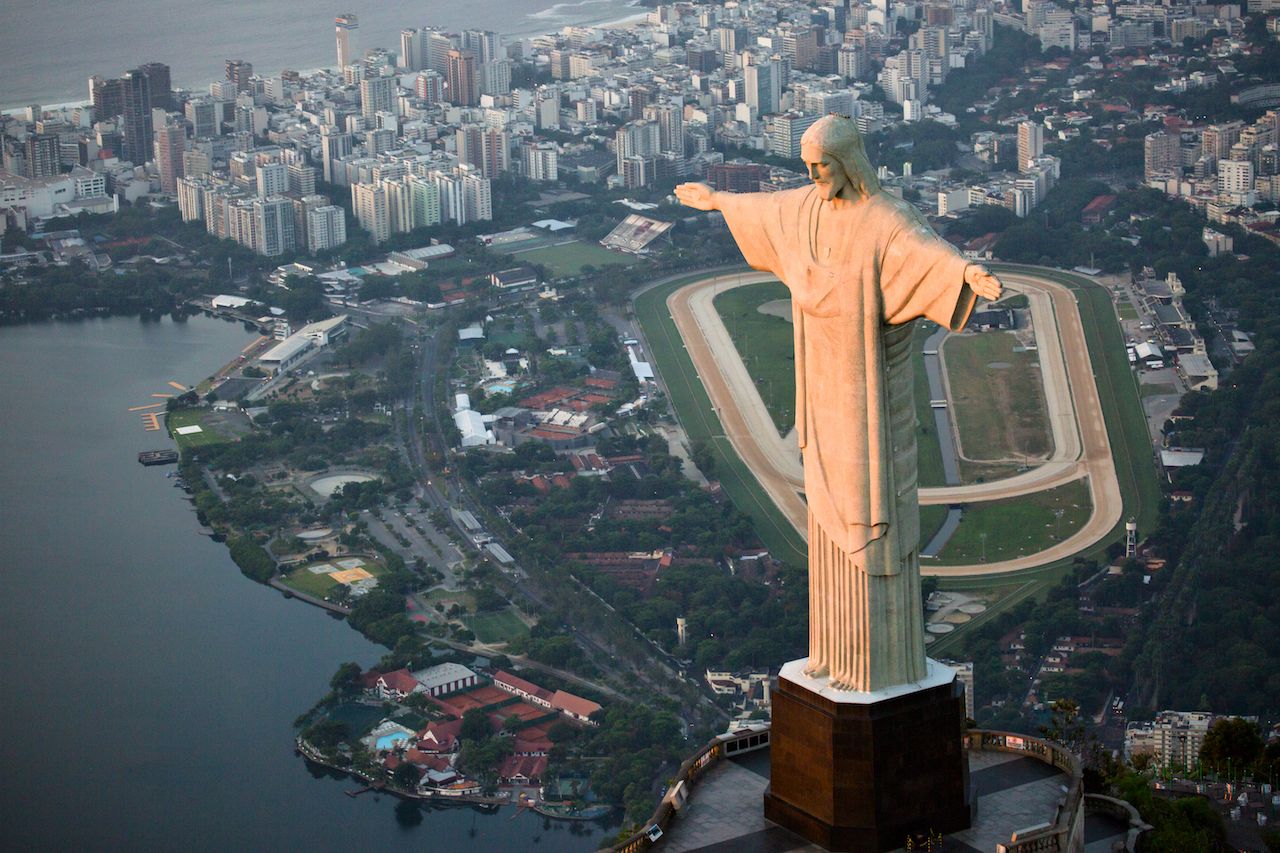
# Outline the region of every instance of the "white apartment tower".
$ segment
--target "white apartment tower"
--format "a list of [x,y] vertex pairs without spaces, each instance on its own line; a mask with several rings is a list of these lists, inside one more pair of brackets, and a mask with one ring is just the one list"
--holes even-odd
[[352,64],[354,47],[352,43],[354,39],[354,32],[358,27],[358,19],[355,14],[348,13],[335,17],[335,23],[338,68],[341,70]]
[[1024,121],[1018,125],[1018,171],[1024,173],[1030,171],[1033,160],[1043,155],[1043,128],[1040,124],[1030,121]]
[[347,217],[339,205],[325,205],[307,211],[307,251],[313,254],[341,246],[347,241]]
[[370,233],[375,243],[384,242],[391,234],[390,213],[385,189],[381,185],[358,183],[351,186],[353,212],[356,219],[364,230]]
[[257,167],[255,175],[257,188],[257,195],[261,198],[266,198],[283,194],[289,190],[288,173],[287,167],[281,163],[267,163]]

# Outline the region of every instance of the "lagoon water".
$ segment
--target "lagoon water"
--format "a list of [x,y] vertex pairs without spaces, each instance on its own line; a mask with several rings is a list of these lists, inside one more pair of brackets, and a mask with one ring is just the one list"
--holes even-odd
[[0,649],[0,845],[6,849],[185,850],[375,849],[398,845],[456,851],[589,851],[607,840],[599,826],[550,822],[532,813],[482,814],[467,808],[409,809],[389,795],[346,797],[355,782],[312,773],[292,749],[292,719],[326,691],[329,677],[343,660],[369,665],[382,653],[339,620],[243,578],[220,545],[198,534],[195,515],[163,468],[139,466],[137,452],[170,445],[162,433],[143,431],[139,414],[126,409],[159,401],[171,381],[194,383],[234,356],[251,339],[240,326],[200,317],[181,323],[113,318],[0,328],[0,545]]
[[283,69],[308,70],[336,64],[334,16],[347,11],[358,15],[360,24],[353,41],[358,53],[375,46],[399,53],[399,32],[406,27],[436,26],[494,30],[509,36],[553,32],[569,24],[613,21],[644,10],[632,8],[629,0],[477,0],[465,3],[440,0],[422,2],[345,0],[329,6],[301,0],[274,0],[268,3],[239,0],[73,0],[52,4],[38,0],[6,0],[0,32],[0,106],[7,109],[33,103],[46,105],[87,99],[89,75],[113,77],[150,60],[170,64],[174,85],[200,89],[224,75],[224,61],[229,58],[248,59],[259,73],[274,74]]

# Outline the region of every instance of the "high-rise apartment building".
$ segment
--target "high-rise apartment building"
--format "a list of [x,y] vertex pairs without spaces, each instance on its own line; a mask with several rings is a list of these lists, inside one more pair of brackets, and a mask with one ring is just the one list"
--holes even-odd
[[476,167],[484,178],[493,178],[509,170],[509,136],[507,132],[496,128],[487,128],[476,125],[465,125],[456,132],[456,148],[459,161]]
[[1144,179],[1150,180],[1158,176],[1170,176],[1179,174],[1181,170],[1181,147],[1179,134],[1164,131],[1158,131],[1144,137]]
[[396,86],[394,77],[383,77],[379,76],[366,79],[360,82],[361,115],[364,119],[367,127],[376,127],[377,113],[382,112],[393,112],[395,108],[395,98]]
[[461,106],[476,106],[479,102],[479,83],[476,56],[472,51],[456,50],[448,51],[446,77],[446,98],[450,103]]
[[294,222],[291,204],[286,198],[276,197],[254,199],[251,203],[253,236],[252,241],[254,250],[261,255],[272,257],[292,251],[296,248]]
[[335,22],[338,70],[341,70],[352,64],[355,55],[354,50],[354,32],[358,27],[358,19],[355,14],[347,13],[336,17]]
[[124,93],[123,82],[120,78],[105,79],[97,76],[89,77],[90,99],[93,106],[95,121],[107,120],[123,114]]
[[152,108],[169,111],[173,109],[170,67],[166,64],[158,62],[151,62],[143,65],[139,68],[148,79]]
[[1220,192],[1235,195],[1242,195],[1251,192],[1254,188],[1254,167],[1252,162],[1247,160],[1219,160],[1218,165],[1218,188]]
[[806,130],[818,120],[817,115],[804,115],[793,112],[776,117],[772,122],[767,142],[771,153],[790,160],[800,157],[800,140]]
[[252,90],[251,79],[253,75],[253,67],[250,62],[240,59],[226,59],[225,64],[225,76],[227,80],[233,83],[237,92],[247,92]]
[[424,33],[424,67],[435,71],[443,75],[447,74],[449,52],[459,47],[450,35],[436,30],[429,30]]
[[426,70],[416,76],[414,86],[415,96],[427,106],[434,105],[444,99],[444,78],[437,71]]
[[325,205],[308,210],[306,231],[307,249],[312,254],[322,251],[337,248],[346,242],[346,231],[345,212],[341,207],[334,205]]
[[[651,158],[660,151],[660,132],[657,123],[643,119],[626,123],[615,132],[615,150],[617,165],[617,174],[625,176],[627,172],[627,161],[632,158]],[[634,186],[642,186],[651,181],[642,179],[643,182]],[[642,172],[645,177],[651,178],[650,172]],[[638,167],[633,165],[632,170],[635,174]]]
[[743,53],[743,76],[745,92],[745,102],[756,111],[757,115],[775,114],[779,111],[781,100],[780,62],[773,58],[762,58]]
[[459,170],[463,194],[463,198],[467,221],[487,221],[492,220],[492,204],[491,181],[469,167],[461,166]]
[[26,177],[35,178],[52,177],[60,173],[60,138],[56,133],[34,133],[27,136],[23,144],[23,165],[22,172]]
[[261,198],[266,198],[283,194],[289,190],[288,181],[288,169],[283,163],[273,162],[257,166],[255,173],[257,195]]
[[342,159],[351,155],[353,150],[353,141],[350,133],[342,132],[332,126],[324,126],[321,130],[322,164],[322,171],[324,179],[327,183],[345,184],[345,171],[340,168],[339,164]]
[[306,196],[313,195],[316,190],[316,169],[300,160],[287,164],[287,176],[288,192],[299,195]]
[[683,109],[682,105],[663,102],[646,108],[645,117],[657,123],[659,131],[659,151],[675,153],[683,156],[685,152]]
[[357,221],[363,229],[369,233],[375,243],[383,243],[391,234],[390,212],[385,187],[376,184],[356,183],[351,186],[353,212]]
[[553,181],[557,179],[558,163],[558,155],[557,148],[554,142],[532,139],[526,139],[521,144],[521,159],[523,172],[527,179],[533,181]]
[[1206,127],[1202,135],[1202,155],[1214,161],[1227,158],[1230,154],[1232,146],[1239,141],[1243,128],[1243,121],[1232,121]]
[[1043,135],[1043,126],[1035,122],[1025,121],[1018,124],[1018,171],[1025,173],[1030,171],[1033,160],[1043,155],[1044,148]]
[[484,63],[480,67],[480,84],[481,94],[492,95],[504,95],[509,93],[511,89],[511,75],[512,67],[510,61],[500,59]]
[[421,30],[416,28],[406,28],[401,31],[400,38],[400,59],[399,66],[407,70],[416,71],[423,68],[423,34]]
[[151,157],[153,137],[152,115],[148,77],[138,68],[125,73],[121,79],[123,90],[122,129],[124,153],[124,159],[137,165],[147,162]]
[[182,124],[175,122],[167,122],[154,131],[154,155],[162,192],[169,193],[177,193],[177,180],[185,174],[183,155],[186,149],[186,130]]
[[502,58],[499,34],[493,31],[481,30],[466,30],[461,33],[461,49],[473,52],[476,56],[478,64],[482,65]]
[[184,114],[191,128],[193,138],[198,139],[220,135],[222,104],[209,97],[198,97],[187,101],[184,107]]

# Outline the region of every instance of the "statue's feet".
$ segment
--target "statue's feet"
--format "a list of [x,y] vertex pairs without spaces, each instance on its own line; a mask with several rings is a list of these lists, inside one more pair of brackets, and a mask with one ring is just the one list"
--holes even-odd
[[804,674],[808,677],[818,679],[827,676],[830,670],[828,666],[820,661],[816,663],[810,663],[804,670]]
[[850,691],[854,689],[854,684],[850,681],[838,678],[832,678],[829,683],[829,686],[833,689],[843,691]]

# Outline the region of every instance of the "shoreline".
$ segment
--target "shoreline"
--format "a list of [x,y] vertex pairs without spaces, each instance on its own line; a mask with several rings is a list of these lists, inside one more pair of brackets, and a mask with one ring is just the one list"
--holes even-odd
[[[642,0],[630,0],[625,7],[631,12],[621,17],[611,17],[607,20],[595,20],[589,17],[582,20],[566,20],[555,30],[535,28],[509,33],[500,33],[501,39],[505,42],[553,36],[562,28],[574,26],[597,27],[603,29],[622,29],[632,27],[646,19],[651,7],[642,5]],[[71,110],[88,105],[90,101],[86,97],[72,100],[38,104],[42,111],[54,112]],[[0,114],[12,115],[23,112],[31,103],[0,105]],[[217,80],[210,80],[190,87],[180,86],[176,88],[193,93],[207,91],[209,85]],[[336,70],[333,66],[320,66],[298,72],[304,76],[325,71],[332,72]],[[545,9],[527,16],[531,18],[564,5],[576,5],[557,2]],[[290,68],[274,68],[269,71],[259,73],[270,77]]]

